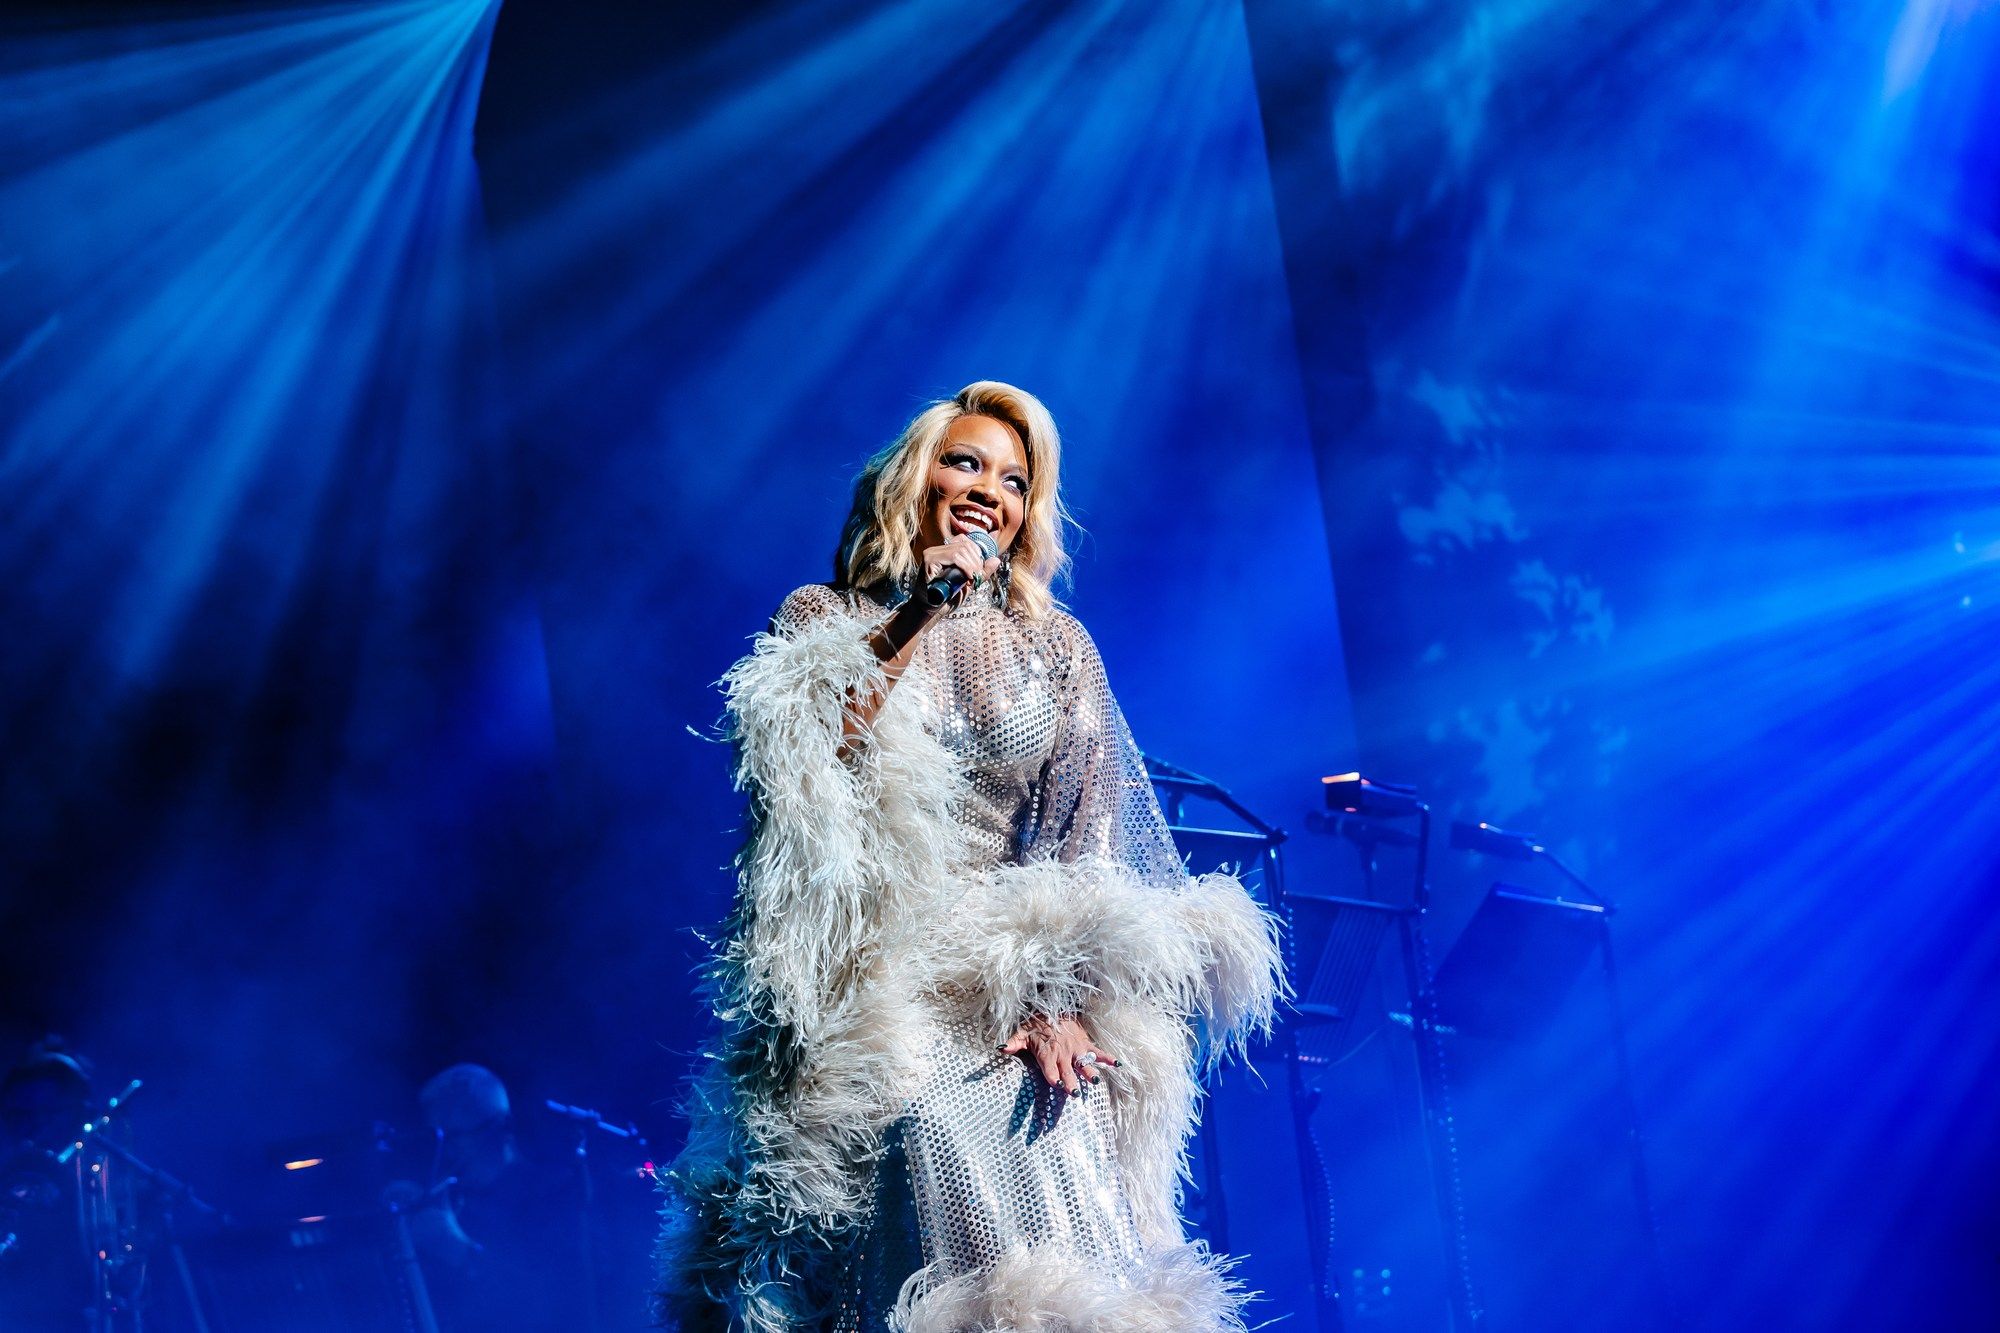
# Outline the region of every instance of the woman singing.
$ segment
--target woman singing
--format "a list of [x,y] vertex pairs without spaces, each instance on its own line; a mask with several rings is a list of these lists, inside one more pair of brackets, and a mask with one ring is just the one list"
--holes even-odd
[[[830,582],[797,589],[724,682],[739,785],[750,792],[752,831],[739,860],[739,896],[708,982],[720,1029],[691,1093],[689,1144],[665,1175],[670,1199],[662,1242],[661,1316],[689,1330],[1090,1330],[1170,1333],[1241,1328],[1223,1261],[1185,1240],[1177,1213],[1178,1179],[1197,1094],[1197,1020],[1211,1059],[1270,1023],[1279,976],[1271,921],[1232,877],[1185,873],[1090,637],[1050,592],[1065,562],[1057,428],[1038,399],[1004,383],[978,382],[925,410],[861,472]],[[957,570],[962,589],[934,611],[923,589]]]

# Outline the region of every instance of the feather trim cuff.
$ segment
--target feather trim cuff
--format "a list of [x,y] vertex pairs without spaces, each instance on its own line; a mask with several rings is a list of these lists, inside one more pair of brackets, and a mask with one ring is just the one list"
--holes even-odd
[[988,1033],[997,1043],[1030,1015],[1089,1014],[1128,1003],[1206,1021],[1217,1051],[1240,1046],[1252,1032],[1268,1032],[1283,981],[1276,918],[1261,910],[1236,878],[1221,873],[1190,879],[1177,891],[1150,887],[1122,864],[1092,859],[1070,864],[1048,861],[1001,868],[985,876],[938,930],[923,952],[933,968],[932,987],[974,1005]]

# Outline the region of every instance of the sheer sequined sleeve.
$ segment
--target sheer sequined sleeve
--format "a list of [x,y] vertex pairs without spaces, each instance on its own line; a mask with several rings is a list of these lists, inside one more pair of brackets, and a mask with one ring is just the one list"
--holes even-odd
[[826,584],[808,584],[788,594],[772,617],[768,632],[787,638],[793,638],[801,631],[843,610],[845,605],[841,594]]
[[1039,785],[1037,809],[1024,860],[1048,859],[1068,863],[1099,857],[1127,866],[1146,884],[1167,888],[1183,884],[1187,874],[1173,843],[1140,754],[1110,688],[1103,663],[1091,637],[1071,615],[1057,611],[1049,630],[1062,728]]

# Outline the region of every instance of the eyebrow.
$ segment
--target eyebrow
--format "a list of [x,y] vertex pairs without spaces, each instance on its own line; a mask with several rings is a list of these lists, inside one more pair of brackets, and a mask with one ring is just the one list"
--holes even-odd
[[[939,458],[954,451],[960,451],[973,454],[982,462],[990,465],[993,461],[991,453],[986,447],[968,442],[947,442],[941,448]],[[1028,467],[1009,461],[1003,467],[1004,472],[1025,477],[1032,477]]]

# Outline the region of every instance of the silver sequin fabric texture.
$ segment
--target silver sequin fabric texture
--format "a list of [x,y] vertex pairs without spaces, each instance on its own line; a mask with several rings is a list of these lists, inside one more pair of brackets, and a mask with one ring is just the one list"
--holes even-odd
[[[1171,889],[1186,877],[1139,755],[1109,687],[1101,659],[1079,621],[1061,609],[1033,621],[975,597],[927,628],[914,653],[930,687],[921,702],[927,728],[967,765],[972,794],[958,818],[968,840],[968,863],[977,870],[1043,856],[1069,862],[1094,854],[1125,862],[1148,884]],[[787,597],[771,623],[774,633],[789,634],[829,614],[853,616],[858,635],[885,616],[886,607],[862,595],[810,584]]]
[[[1051,1247],[1086,1261],[1110,1283],[1127,1282],[1141,1260],[1141,1244],[1119,1176],[1110,1115],[1118,1071],[1107,1071],[1104,1083],[1075,1098],[1054,1090],[1019,1057],[1002,1056],[972,1028],[939,1015],[923,1043],[934,1054],[924,1084],[911,1095],[878,1169],[875,1210],[850,1273],[850,1289],[837,1327],[843,1333],[883,1330],[904,1280],[925,1264],[934,1283],[976,1273],[1013,1250]],[[974,871],[1031,858],[1116,857],[1149,883],[1171,888],[1185,873],[1094,646],[1075,618],[1060,610],[1033,621],[970,593],[966,602],[927,628],[914,656],[924,669],[895,688],[921,688],[924,725],[964,763],[971,787],[957,816]],[[773,633],[790,634],[831,614],[851,617],[858,636],[887,613],[883,602],[815,584],[790,595],[773,620]]]

